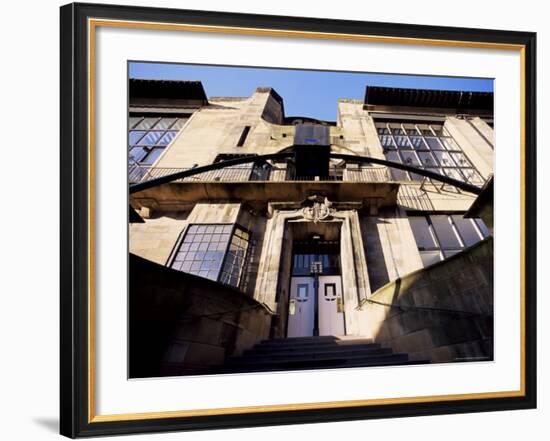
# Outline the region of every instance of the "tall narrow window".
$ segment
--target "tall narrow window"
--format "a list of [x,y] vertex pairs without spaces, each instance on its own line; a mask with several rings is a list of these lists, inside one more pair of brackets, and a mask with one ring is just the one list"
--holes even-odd
[[425,216],[410,216],[409,220],[424,267],[440,261],[455,254],[489,236],[490,232],[481,219],[473,219],[465,218],[461,215],[429,215]]
[[249,239],[249,233],[234,224],[191,224],[188,228],[182,241],[179,246],[171,264],[171,268],[220,282],[231,286],[238,287],[243,271],[248,249]]
[[245,143],[251,128],[251,126],[245,126],[238,141],[237,146],[237,147],[241,147],[244,146]]

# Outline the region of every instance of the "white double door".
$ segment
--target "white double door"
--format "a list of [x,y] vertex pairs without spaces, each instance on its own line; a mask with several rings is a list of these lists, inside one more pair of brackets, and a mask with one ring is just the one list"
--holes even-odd
[[[287,332],[287,337],[297,337],[312,336],[315,325],[315,282],[314,277],[292,277],[289,302],[289,310]],[[319,276],[318,298],[319,302],[317,311],[319,327],[319,335],[345,335],[341,276]]]

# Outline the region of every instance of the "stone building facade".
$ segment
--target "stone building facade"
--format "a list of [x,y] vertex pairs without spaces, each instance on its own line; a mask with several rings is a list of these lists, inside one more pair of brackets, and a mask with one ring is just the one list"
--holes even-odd
[[[135,221],[129,224],[129,251],[133,259],[150,263],[156,270],[170,272],[170,281],[182,273],[182,283],[213,288],[247,298],[247,306],[224,315],[210,297],[208,305],[199,303],[200,296],[182,308],[186,315],[210,320],[212,331],[194,339],[177,331],[191,325],[180,317],[156,344],[162,346],[157,374],[192,373],[243,353],[264,339],[325,336],[368,339],[409,354],[411,360],[454,361],[492,358],[492,223],[467,214],[478,195],[440,180],[375,162],[355,161],[350,157],[373,158],[403,164],[482,188],[492,179],[494,156],[492,94],[366,87],[365,100],[340,99],[335,123],[285,115],[283,99],[270,87],[258,87],[250,97],[207,97],[200,82],[130,80],[129,135],[129,174],[131,212]],[[221,164],[220,168],[170,180],[135,192],[131,186],[212,164]],[[262,319],[251,325],[247,310],[262,310]],[[224,166],[222,162],[247,157],[250,162]],[[141,290],[130,274],[130,294]],[[153,306],[162,303],[157,294],[148,300]],[[263,155],[284,154],[288,156],[263,159]],[[140,291],[141,302],[149,297]]]

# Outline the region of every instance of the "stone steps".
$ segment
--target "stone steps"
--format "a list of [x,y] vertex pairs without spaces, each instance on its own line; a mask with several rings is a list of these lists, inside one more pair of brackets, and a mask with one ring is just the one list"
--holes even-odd
[[270,346],[258,345],[253,348],[246,351],[243,355],[247,355],[251,353],[264,354],[286,354],[326,352],[335,352],[372,349],[379,349],[382,345],[375,343],[369,343],[365,344],[344,344],[340,345],[332,344],[306,345],[295,346],[291,345],[280,345],[276,347]]
[[360,337],[346,337],[321,336],[317,337],[307,337],[265,340],[257,344],[240,356],[230,357],[223,366],[213,368],[213,373],[261,372],[311,369],[403,365],[424,363],[428,361],[410,361],[407,353],[395,353],[389,348],[383,348],[371,339]]
[[350,345],[378,345],[371,340],[373,339],[362,338],[352,339],[344,339],[340,340],[336,339],[331,340],[327,339],[323,339],[319,341],[311,340],[302,340],[296,341],[292,338],[287,339],[287,341],[277,341],[265,340],[259,343],[256,347],[275,349],[286,347],[306,348],[309,347],[328,346],[335,347]]
[[247,361],[248,362],[275,361],[279,362],[294,361],[321,360],[330,360],[334,359],[345,360],[371,356],[372,355],[391,355],[393,351],[389,348],[371,348],[367,349],[358,349],[342,351],[329,351],[317,352],[313,351],[306,353],[293,352],[287,353],[263,353],[259,354],[253,351],[240,357],[230,358],[227,363]]

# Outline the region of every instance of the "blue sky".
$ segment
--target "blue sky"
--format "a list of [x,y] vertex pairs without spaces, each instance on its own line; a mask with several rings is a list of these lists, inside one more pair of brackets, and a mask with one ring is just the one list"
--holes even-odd
[[363,99],[366,85],[394,87],[474,91],[493,91],[493,80],[466,78],[363,73],[316,71],[281,69],[214,66],[160,63],[130,62],[129,67],[130,78],[177,80],[197,80],[201,81],[208,97],[223,96],[248,97],[258,86],[272,86],[284,100],[286,116],[303,116],[332,121],[336,119],[337,99],[342,98]]

